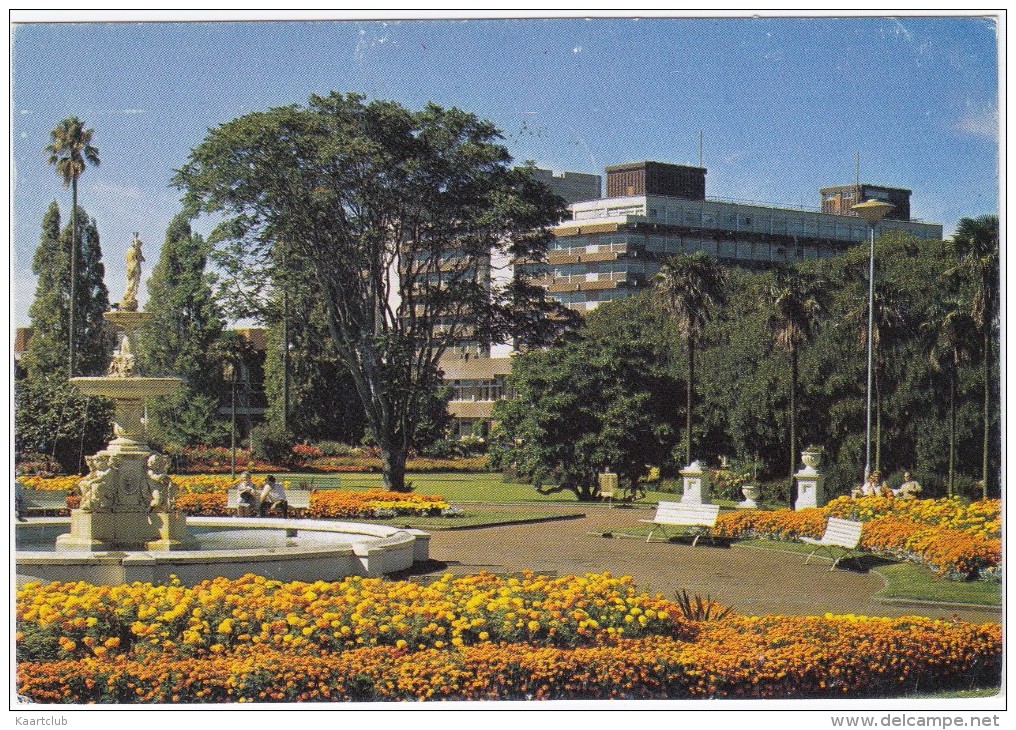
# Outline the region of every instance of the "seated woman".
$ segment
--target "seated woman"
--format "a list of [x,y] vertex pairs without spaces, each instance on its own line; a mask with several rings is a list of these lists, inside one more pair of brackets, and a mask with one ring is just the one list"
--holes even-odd
[[257,512],[258,495],[254,484],[251,479],[250,473],[245,471],[241,476],[241,481],[237,484],[238,498],[239,504],[237,510],[238,516],[243,517],[253,516]]
[[277,482],[274,475],[269,475],[260,496],[259,516],[264,516],[271,510],[279,510],[284,518],[288,518],[288,504],[284,488],[281,483]]

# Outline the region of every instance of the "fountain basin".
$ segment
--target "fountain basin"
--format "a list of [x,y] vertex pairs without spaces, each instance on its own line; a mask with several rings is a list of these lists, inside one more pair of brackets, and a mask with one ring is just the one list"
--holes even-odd
[[[186,526],[199,545],[198,549],[173,551],[109,551],[63,550],[56,552],[41,547],[52,544],[56,535],[68,529],[68,518],[46,518],[18,524],[16,562],[18,581],[84,581],[95,584],[115,585],[134,582],[167,583],[175,575],[185,586],[216,577],[237,578],[249,572],[278,580],[338,580],[352,575],[376,577],[408,569],[429,559],[429,534],[418,530],[362,523],[271,518],[189,517]],[[203,549],[201,542],[214,544],[214,549]],[[221,543],[234,543],[228,549]]]
[[182,382],[179,378],[169,377],[162,378],[146,377],[112,378],[113,377],[74,377],[69,381],[85,394],[102,396],[120,400],[139,400],[171,394],[181,386]]

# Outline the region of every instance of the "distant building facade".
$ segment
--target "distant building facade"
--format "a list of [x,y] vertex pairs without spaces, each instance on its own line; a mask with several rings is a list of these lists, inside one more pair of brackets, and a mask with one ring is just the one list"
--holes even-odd
[[[572,217],[554,228],[546,264],[525,266],[525,273],[546,288],[552,297],[578,312],[592,311],[601,303],[624,297],[648,287],[664,260],[676,254],[705,251],[724,263],[755,268],[835,256],[868,237],[868,224],[857,216],[807,210],[705,199],[705,168],[646,162],[607,167],[606,198],[575,202],[568,207]],[[878,231],[899,230],[920,238],[942,238],[942,226],[909,220],[909,191],[865,184],[852,194],[878,193],[880,198],[899,201],[908,218],[888,218],[879,223]],[[840,206],[845,206],[848,199],[840,192]]]
[[444,383],[452,392],[449,409],[452,420],[452,431],[449,438],[463,438],[468,437],[487,438],[492,424],[492,412],[494,401],[512,396],[504,380],[511,371],[511,357],[470,358],[447,356],[441,359],[440,365],[444,373]]
[[532,177],[543,184],[569,204],[600,197],[602,193],[602,179],[600,175],[574,172],[560,172],[538,168],[530,168]]

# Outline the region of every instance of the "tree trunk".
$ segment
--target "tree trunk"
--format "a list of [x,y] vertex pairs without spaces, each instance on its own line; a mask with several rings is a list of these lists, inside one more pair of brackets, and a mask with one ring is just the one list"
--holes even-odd
[[73,377],[75,373],[76,358],[75,315],[77,275],[77,210],[77,180],[75,176],[72,181],[71,241],[70,246],[70,280],[68,336],[69,377]]
[[692,416],[694,389],[695,346],[692,338],[688,338],[688,373],[686,407],[686,427],[685,431],[686,443],[686,465],[692,464]]
[[791,367],[789,397],[789,418],[790,432],[789,436],[790,460],[790,486],[788,503],[793,509],[794,503],[794,475],[797,462],[796,413],[796,395],[798,375],[798,355],[796,347],[792,347],[790,353]]
[[874,447],[875,452],[874,463],[874,469],[881,472],[881,466],[882,410],[882,401],[878,378],[876,376],[875,383],[875,404],[874,408],[875,414],[875,424]]
[[379,439],[379,446],[381,451],[382,471],[382,486],[387,490],[395,492],[408,492],[412,490],[406,486],[405,477],[405,472],[407,456],[407,449],[403,446],[394,446],[383,443]]
[[990,384],[991,362],[991,337],[990,316],[986,311],[984,327],[984,342],[983,371],[984,385],[983,418],[983,426],[984,430],[983,437],[982,466],[982,498],[987,500],[988,492],[988,481],[990,434]]
[[954,494],[955,454],[956,424],[956,375],[954,371],[950,377],[950,385],[949,448],[947,494],[950,496]]

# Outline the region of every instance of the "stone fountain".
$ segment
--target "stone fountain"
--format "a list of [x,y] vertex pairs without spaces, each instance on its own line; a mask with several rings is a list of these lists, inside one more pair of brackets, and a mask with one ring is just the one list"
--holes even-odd
[[169,395],[181,386],[181,379],[168,377],[142,377],[137,372],[132,344],[138,330],[153,315],[138,311],[137,293],[141,278],[142,244],[136,232],[127,254],[127,287],[121,302],[103,316],[118,330],[119,346],[113,356],[106,377],[72,377],[69,381],[85,394],[111,398],[115,405],[113,422],[114,437],[104,449],[86,458],[90,471],[79,483],[81,499],[80,508],[72,510],[70,532],[57,537],[57,549],[98,551],[121,550],[178,550],[193,547],[185,528],[185,520],[175,512],[172,483],[168,475],[168,458],[151,450],[145,437],[144,400]]
[[145,377],[137,372],[133,350],[136,333],[151,315],[138,311],[137,292],[141,277],[141,243],[136,233],[127,254],[127,288],[121,301],[103,315],[118,331],[119,343],[105,377],[75,377],[69,381],[86,394],[111,398],[115,402],[114,437],[105,448],[87,458],[90,473],[79,481],[80,507],[71,511],[69,533],[67,517],[37,518],[16,525],[18,582],[58,580],[113,585],[137,581],[157,583],[179,580],[189,585],[218,576],[236,578],[249,572],[280,580],[337,580],[350,575],[377,576],[405,570],[428,560],[429,534],[414,529],[329,520],[222,517],[182,517],[174,508],[173,486],[168,474],[168,458],[150,449],[145,434],[144,401],[172,394],[182,384],[178,378]]

